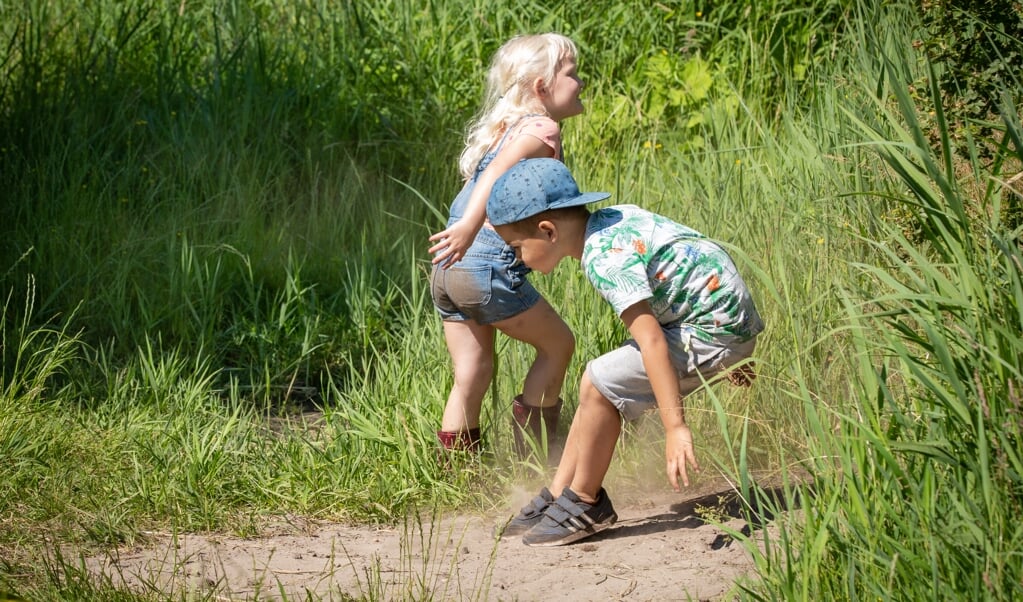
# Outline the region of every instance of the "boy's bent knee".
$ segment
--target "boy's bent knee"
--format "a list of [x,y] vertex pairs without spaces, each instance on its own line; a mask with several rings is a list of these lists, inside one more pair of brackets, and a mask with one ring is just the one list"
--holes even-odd
[[584,372],[580,383],[579,402],[580,406],[587,405],[587,406],[614,409],[617,413],[617,408],[595,387],[589,378],[588,374]]

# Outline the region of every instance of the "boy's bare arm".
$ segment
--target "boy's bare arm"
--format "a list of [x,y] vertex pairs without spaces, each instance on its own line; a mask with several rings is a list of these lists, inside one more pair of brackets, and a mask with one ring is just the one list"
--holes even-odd
[[666,438],[666,471],[669,482],[676,491],[680,490],[678,477],[681,476],[684,485],[689,486],[687,466],[698,472],[699,466],[696,460],[692,434],[685,420],[684,402],[680,394],[678,376],[670,360],[668,345],[660,325],[646,301],[640,301],[621,313],[623,320],[640,349],[646,371],[655,395]]

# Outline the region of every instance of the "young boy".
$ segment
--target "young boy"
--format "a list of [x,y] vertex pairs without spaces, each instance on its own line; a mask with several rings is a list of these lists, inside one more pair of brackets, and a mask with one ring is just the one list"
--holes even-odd
[[523,542],[532,546],[559,546],[587,537],[611,526],[618,519],[603,484],[624,419],[631,420],[652,409],[658,409],[666,434],[666,474],[674,490],[679,491],[679,478],[689,486],[687,467],[700,470],[694,453],[693,436],[685,420],[684,398],[716,373],[728,370],[730,382],[747,387],[755,376],[749,361],[730,369],[753,354],[756,336],[764,328],[749,292],[726,251],[693,229],[629,204],[589,211],[584,205],[610,197],[608,193],[581,193],[565,165],[553,159],[529,159],[514,165],[495,184],[486,209],[490,223],[529,268],[547,274],[566,256],[579,260],[587,278],[621,317],[632,338],[620,347],[589,362],[580,384],[579,402],[553,482],[520,511],[505,528],[502,535],[523,534]]

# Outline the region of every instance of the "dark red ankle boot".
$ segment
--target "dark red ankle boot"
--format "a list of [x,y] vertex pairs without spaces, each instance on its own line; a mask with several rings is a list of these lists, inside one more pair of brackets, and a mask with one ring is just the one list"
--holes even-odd
[[465,451],[476,453],[480,451],[481,445],[481,431],[479,427],[462,431],[437,431],[437,437],[444,450],[457,451]]

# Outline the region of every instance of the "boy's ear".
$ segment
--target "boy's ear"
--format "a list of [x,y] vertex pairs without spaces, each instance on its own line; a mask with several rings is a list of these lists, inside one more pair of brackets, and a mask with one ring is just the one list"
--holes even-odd
[[546,238],[550,242],[555,242],[558,236],[557,227],[554,223],[548,220],[542,220],[536,225],[542,237]]

